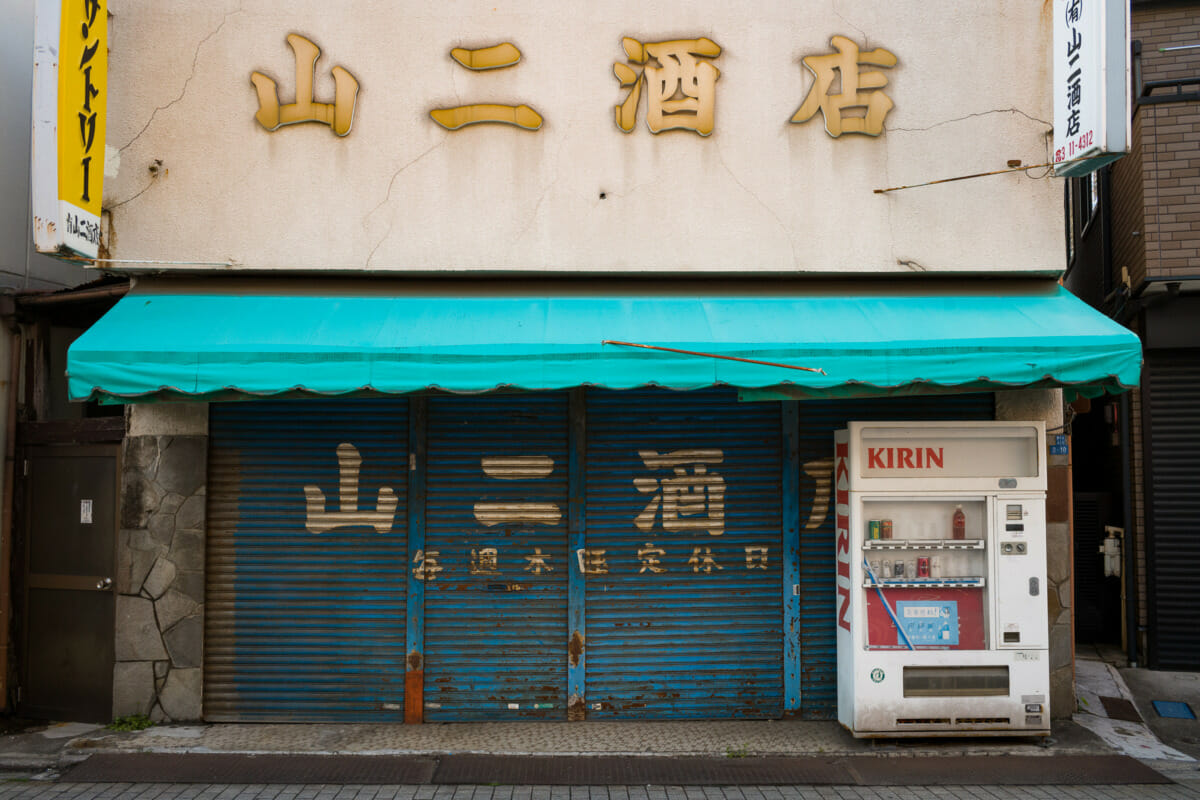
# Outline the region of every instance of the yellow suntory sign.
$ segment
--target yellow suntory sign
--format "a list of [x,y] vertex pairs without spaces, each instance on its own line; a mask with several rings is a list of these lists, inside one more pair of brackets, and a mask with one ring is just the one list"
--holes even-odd
[[35,51],[34,238],[38,251],[62,254],[65,249],[91,259],[98,255],[105,142],[105,108],[107,97],[107,0],[38,0]]
[[107,97],[107,63],[106,12],[100,0],[66,0],[62,5],[62,20],[60,43],[58,115],[59,125],[59,198],[99,217],[103,171],[105,131],[105,104]]

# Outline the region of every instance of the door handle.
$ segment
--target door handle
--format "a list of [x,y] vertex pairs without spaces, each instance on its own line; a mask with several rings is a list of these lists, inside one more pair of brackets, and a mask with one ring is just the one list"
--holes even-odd
[[107,577],[100,580],[96,582],[96,590],[107,590],[111,589],[113,581],[111,577]]

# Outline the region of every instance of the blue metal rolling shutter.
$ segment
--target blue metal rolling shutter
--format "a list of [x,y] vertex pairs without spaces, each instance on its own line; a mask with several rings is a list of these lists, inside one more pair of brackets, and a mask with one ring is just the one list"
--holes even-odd
[[[592,719],[765,718],[782,715],[782,648],[780,404],[774,403],[738,404],[734,390],[719,389],[680,393],[664,391],[588,392],[586,499],[587,528],[586,627],[587,715]],[[724,481],[724,522],[716,526],[712,486],[678,498],[680,513],[664,515],[667,480],[683,475],[684,483],[694,478],[705,455],[678,453],[685,450],[719,451],[719,461],[709,456],[702,469]],[[702,528],[668,529],[667,518],[710,525],[720,536]],[[681,462],[649,469],[640,450]],[[640,524],[634,521],[657,501],[656,509]]]
[[994,419],[994,395],[989,394],[799,402],[801,480],[801,651],[802,663],[801,688],[801,717],[807,719],[836,719],[837,667],[835,611],[835,512],[830,494],[834,431],[855,420],[986,420]]
[[[566,718],[567,570],[567,393],[480,397],[446,397],[429,399],[425,556],[425,720],[430,721]],[[519,521],[524,504],[540,504],[541,522]],[[485,471],[483,459],[506,459]],[[541,476],[538,464],[548,464],[548,475]],[[495,549],[495,563],[483,551]]]
[[[205,717],[215,721],[259,720],[280,721],[345,720],[399,721],[403,719],[406,569],[407,400],[370,400],[255,402],[213,405],[210,416],[205,657]],[[305,487],[316,487],[323,493],[326,512],[340,510],[338,447],[352,444],[362,461],[358,474],[358,510],[375,510],[382,488],[390,489],[397,505],[385,530],[362,522],[317,533],[309,532]]]

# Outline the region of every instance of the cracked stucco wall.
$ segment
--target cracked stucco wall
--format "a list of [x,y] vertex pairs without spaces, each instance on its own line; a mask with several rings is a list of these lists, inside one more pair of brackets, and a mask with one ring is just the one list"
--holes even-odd
[[113,717],[143,714],[157,721],[195,720],[201,718],[205,572],[205,522],[207,447],[207,406],[202,404],[128,406],[128,433],[124,441],[121,510],[118,553]]
[[[873,190],[1001,169],[1012,159],[1032,166],[1050,161],[1050,4],[967,0],[950,6],[870,0],[770,4],[754,13],[720,0],[595,3],[572,15],[539,0],[519,0],[471,15],[451,3],[332,4],[318,0],[215,0],[186,10],[151,0],[112,0],[106,207],[110,253],[133,269],[328,269],[441,272],[459,270],[847,273],[1059,273],[1063,267],[1061,187],[1040,169],[885,194]],[[636,129],[624,134],[614,123],[614,107],[626,97],[613,64],[627,64],[622,37],[648,42],[703,36],[716,41],[715,130],[706,138],[684,129],[654,135],[646,128],[647,98],[642,96]],[[828,136],[821,113],[801,125],[789,122],[814,83],[801,59],[831,54],[834,34],[896,54],[897,66],[878,69],[893,104],[882,136]],[[290,103],[296,90],[295,59],[284,37],[302,33],[321,48],[313,91],[315,102],[333,102],[333,67],[349,70],[359,83],[352,130],[343,138],[318,123],[291,124],[269,133],[255,119],[259,101],[249,76],[257,70],[277,81],[279,102]],[[505,125],[473,125],[451,133],[430,120],[429,110],[473,103],[529,104],[546,119],[536,133]],[[452,47],[480,48],[505,41],[516,44],[524,58],[512,67],[472,73],[448,57]]]

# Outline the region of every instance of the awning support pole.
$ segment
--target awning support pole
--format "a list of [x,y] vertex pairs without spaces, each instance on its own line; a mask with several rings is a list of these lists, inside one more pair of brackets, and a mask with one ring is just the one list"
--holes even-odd
[[611,340],[602,340],[602,345],[615,345],[648,349],[687,355],[734,361],[783,368],[826,374],[823,369],[778,363],[717,354],[708,353],[665,347]]

